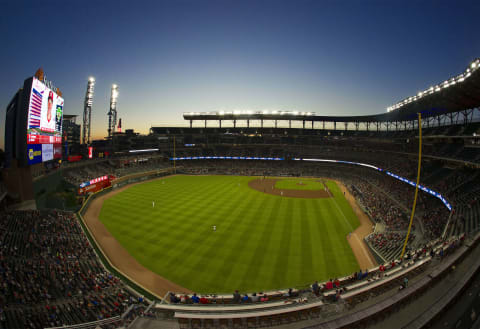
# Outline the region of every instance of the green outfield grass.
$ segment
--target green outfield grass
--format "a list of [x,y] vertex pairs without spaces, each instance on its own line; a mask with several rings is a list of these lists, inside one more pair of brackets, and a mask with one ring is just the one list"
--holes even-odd
[[[290,198],[262,193],[248,187],[248,181],[257,177],[219,176],[173,176],[168,178],[133,186],[105,201],[100,214],[100,219],[115,238],[144,266],[172,281],[197,292],[230,293],[236,289],[245,292],[263,291],[272,289],[305,286],[316,280],[324,280],[351,274],[359,269],[355,258],[345,236],[359,225],[359,221],[335,182],[328,180],[327,185],[336,198],[312,199]],[[212,228],[213,224],[217,227],[216,232]]]
[[289,178],[280,180],[275,183],[275,188],[279,189],[298,190],[324,190],[324,186],[322,182],[320,182],[318,178],[314,179],[310,178]]

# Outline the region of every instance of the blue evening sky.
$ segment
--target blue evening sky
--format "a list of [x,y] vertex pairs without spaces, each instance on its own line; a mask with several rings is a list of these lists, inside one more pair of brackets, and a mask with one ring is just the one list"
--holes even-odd
[[50,80],[62,90],[65,100],[65,113],[82,115],[87,78],[93,75],[97,81],[94,98],[92,131],[95,138],[106,136],[110,89],[112,82],[119,85],[118,114],[124,126],[146,134],[151,125],[186,125],[181,113],[189,111],[242,110],[286,110],[311,111],[324,115],[360,115],[384,112],[387,106],[463,71],[472,60],[480,56],[479,25],[480,1],[367,1],[353,0],[323,1],[229,1],[73,1],[0,1],[0,147],[3,147],[5,107],[26,78],[42,67]]

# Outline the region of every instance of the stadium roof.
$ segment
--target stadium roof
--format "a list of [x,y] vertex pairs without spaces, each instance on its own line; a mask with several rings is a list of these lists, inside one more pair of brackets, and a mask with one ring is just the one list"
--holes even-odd
[[280,120],[303,121],[348,122],[381,122],[404,121],[416,120],[418,113],[422,113],[422,117],[429,117],[476,108],[480,107],[480,59],[473,60],[463,74],[458,75],[418,93],[417,95],[408,97],[396,104],[388,108],[388,112],[374,115],[354,116],[320,116],[313,112],[281,111],[234,111],[226,112],[222,111],[216,112],[187,112],[183,114],[185,120]]

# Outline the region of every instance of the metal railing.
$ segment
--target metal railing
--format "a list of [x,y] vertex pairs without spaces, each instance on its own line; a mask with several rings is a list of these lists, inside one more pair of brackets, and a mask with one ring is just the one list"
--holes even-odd
[[53,327],[45,328],[46,329],[87,329],[100,327],[103,325],[112,324],[123,321],[121,317],[120,316],[116,316],[114,317],[102,320],[84,323],[74,325],[70,325],[57,327]]

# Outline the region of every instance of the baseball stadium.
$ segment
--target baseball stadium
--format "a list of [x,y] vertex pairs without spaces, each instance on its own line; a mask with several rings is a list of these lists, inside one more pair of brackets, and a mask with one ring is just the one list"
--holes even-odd
[[120,81],[109,89],[106,137],[94,139],[92,115],[95,91],[101,88],[102,73],[85,79],[82,122],[77,124],[77,116],[63,113],[73,90],[57,88],[41,68],[18,84],[5,109],[5,148],[0,153],[0,329],[30,328],[37,329],[264,328],[480,328],[480,98],[480,58],[473,58],[457,73],[453,67],[433,85],[424,85],[418,93],[396,95],[386,110],[352,115],[327,115],[320,110],[239,110],[185,111],[178,115],[179,125],[157,124],[149,117],[140,118],[149,124],[148,132],[122,131]]

